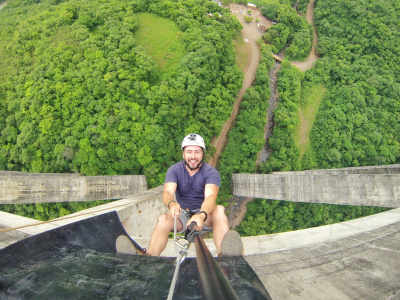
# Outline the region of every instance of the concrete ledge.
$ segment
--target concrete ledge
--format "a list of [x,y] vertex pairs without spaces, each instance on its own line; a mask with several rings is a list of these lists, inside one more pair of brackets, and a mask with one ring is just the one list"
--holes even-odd
[[335,241],[336,240],[353,236],[377,229],[400,222],[400,209],[395,209],[374,215],[348,221],[334,224],[294,231],[261,236],[247,237],[242,237],[246,256],[298,248],[318,243]]
[[[350,230],[348,234],[338,235],[333,238],[312,239],[309,244],[300,241],[301,231],[297,232],[299,236],[287,236],[283,239],[276,238],[280,243],[284,241],[285,245],[266,253],[250,255],[245,257],[246,261],[250,264],[265,286],[273,299],[336,299],[340,300],[367,299],[399,299],[400,291],[400,283],[398,279],[400,275],[400,232],[399,209],[391,212],[387,212],[374,216],[362,218],[358,224],[351,221],[337,224]],[[367,226],[369,230],[364,230],[363,224],[367,224],[370,218],[375,224]],[[296,242],[292,244],[289,238],[295,238]]]
[[233,194],[238,196],[290,201],[297,202],[320,203],[348,205],[373,206],[395,208],[400,207],[400,174],[332,174],[323,169],[321,172],[315,170],[311,172],[282,172],[274,174],[233,174],[232,177]]
[[[33,219],[27,218],[12,214],[0,211],[0,230],[5,230],[9,228],[18,227],[26,225],[36,224],[39,222]],[[8,246],[33,234],[35,234],[31,232],[35,232],[34,227],[27,227],[20,230],[16,230],[8,231],[0,233],[0,249],[4,248]],[[47,227],[46,230],[52,229],[52,227]]]
[[[0,226],[6,228],[37,224],[34,226],[18,229],[18,232],[29,235],[37,234],[51,229],[104,213],[115,210],[128,233],[143,247],[147,248],[152,231],[155,227],[158,215],[167,212],[161,201],[161,196],[163,187],[161,186],[133,197],[113,202],[85,210],[51,222],[43,224],[39,221],[10,214],[4,212],[0,212]],[[274,252],[303,247],[322,242],[328,242],[344,238],[349,237],[389,225],[400,221],[400,209],[394,209],[389,211],[366,217],[340,223],[301,230],[261,236],[247,237],[242,238],[245,251],[245,256]],[[176,249],[173,240],[170,239],[166,248],[161,256],[173,257],[177,255]],[[204,239],[214,257],[218,255],[212,239]],[[192,244],[188,256],[195,257],[195,248]]]
[[81,176],[78,174],[59,174],[37,173],[28,173],[9,171],[0,171],[0,204],[33,203],[56,202],[88,201],[95,200],[107,200],[124,198],[141,192],[148,189],[145,175],[127,175],[105,176]]
[[132,236],[143,237],[149,238],[156,224],[159,215],[166,212],[166,209],[161,199],[163,190],[163,186],[161,186],[148,190],[125,199],[119,200],[95,207],[69,215],[64,219],[54,221],[54,224],[61,226],[67,224],[83,219],[115,210],[119,216],[120,220],[128,234]]
[[49,222],[44,222],[7,213],[0,211],[0,226],[7,228],[22,227],[16,231],[29,235],[33,235],[84,219],[112,211],[116,211],[127,233],[132,236],[145,237],[149,238],[156,224],[159,215],[167,211],[161,199],[163,190],[163,185],[156,188],[151,189],[125,199],[115,201],[71,214],[67,216],[56,219]]
[[[27,238],[25,237],[29,237],[29,235],[21,233],[17,231],[10,231],[8,232],[4,232],[1,234],[0,235],[0,249],[4,248],[18,241]],[[0,226],[0,230],[7,229],[1,226]]]
[[[242,237],[244,248],[244,255],[247,256],[271,253],[308,246],[319,243],[330,242],[345,238],[354,236],[400,222],[400,209],[394,209],[382,213],[344,222],[323,226],[300,230],[288,232],[267,235],[248,237]],[[162,256],[172,257],[177,255],[174,243],[172,239],[170,239],[166,248],[163,252]],[[214,257],[218,255],[212,239],[204,239]],[[132,237],[143,247],[147,247],[149,242],[149,238]],[[192,245],[187,257],[195,257],[195,247]]]
[[[400,164],[393,164],[391,165],[374,166],[354,167],[345,168],[331,169],[319,169],[299,171],[295,171],[290,173],[299,174],[312,174],[319,175],[317,174],[334,175],[362,174],[366,175],[368,174],[373,175],[382,174],[380,175],[389,174],[400,174]],[[274,172],[271,174],[286,174],[289,172]]]
[[38,220],[33,219],[20,216],[0,211],[0,226],[5,229],[10,228],[23,227],[16,230],[17,231],[28,235],[32,235],[56,228],[59,226],[51,223],[44,223]]
[[[378,214],[345,222],[324,226],[289,232],[253,237],[242,237],[245,249],[245,258],[263,282],[273,299],[398,299],[400,294],[400,220],[400,208]],[[166,210],[161,200],[163,185],[156,188],[128,198],[80,212],[48,224],[38,225],[16,231],[15,241],[22,238],[27,234],[34,234],[69,223],[113,210],[117,211],[121,221],[128,233],[143,247],[147,247],[150,235],[155,225],[158,216]],[[15,227],[24,224],[29,225],[37,221],[0,212],[0,226]],[[176,249],[171,238],[162,256],[176,257]],[[213,255],[217,255],[212,239],[205,239],[206,243]],[[0,248],[11,243],[7,235],[5,243],[0,237]],[[195,257],[195,248],[193,244],[189,252],[190,257]],[[338,178],[344,174],[332,174]],[[382,184],[381,189],[388,188]],[[301,176],[315,176],[311,174]]]

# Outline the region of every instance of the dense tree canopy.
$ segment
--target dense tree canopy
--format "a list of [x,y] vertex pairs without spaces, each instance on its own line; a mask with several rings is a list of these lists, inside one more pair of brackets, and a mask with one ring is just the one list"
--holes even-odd
[[[122,0],[106,1],[16,1],[9,2],[1,11],[0,84],[1,109],[0,122],[0,169],[34,172],[78,172],[84,175],[147,174],[150,185],[154,186],[162,182],[167,166],[179,158],[178,143],[187,132],[200,132],[208,140],[219,132],[224,121],[229,117],[232,103],[242,81],[242,75],[236,66],[232,39],[238,32],[240,25],[227,11],[210,1],[197,0],[189,1],[126,1]],[[143,12],[156,16],[156,21],[162,18],[170,21],[164,25],[174,31],[179,47],[185,49],[175,66],[166,72],[161,65],[157,64],[158,58],[150,55],[134,36],[139,29],[138,14]],[[165,56],[178,54],[173,50]],[[214,13],[215,17],[209,17],[209,12]]]
[[277,24],[268,29],[266,33],[263,37],[264,41],[272,47],[272,51],[276,54],[284,50],[285,56],[290,60],[302,60],[308,56],[312,47],[313,31],[312,27],[304,17],[299,16],[296,10],[292,8],[293,3],[289,1],[281,1],[281,4],[273,3],[266,4],[261,7],[261,12],[269,19],[276,20]]
[[310,84],[317,81],[323,82],[328,88],[329,92],[325,97],[317,117],[311,136],[314,156],[319,168],[393,164],[399,162],[400,154],[400,67],[400,44],[395,42],[400,38],[400,20],[398,16],[400,9],[398,1],[343,1],[336,5],[327,1],[317,0],[315,12],[315,20],[320,40],[317,48],[322,57],[307,75],[304,84]]
[[[314,13],[318,36],[317,50],[321,57],[312,68],[303,74],[287,62],[283,63],[278,75],[279,104],[275,110],[274,130],[269,142],[273,151],[268,161],[259,164],[258,171],[263,173],[314,168],[331,168],[391,164],[400,162],[400,87],[399,60],[400,44],[396,43],[400,34],[399,3],[395,1],[355,1],[347,0],[336,2],[325,0],[316,0]],[[301,229],[309,227],[323,225],[368,215],[385,210],[384,208],[328,205],[256,199],[254,202],[248,204],[248,212],[238,230],[243,235],[255,235]],[[297,112],[300,105],[307,105],[307,92],[313,86],[323,86],[327,91],[324,95],[311,132],[311,143],[307,152],[299,162],[299,154],[294,141],[294,130],[298,120]],[[272,27],[264,37],[264,41],[271,45],[274,51],[280,50],[290,38],[292,18],[287,18]],[[249,161],[239,160],[231,172],[250,172],[254,158],[249,154]],[[279,5],[271,3],[278,19],[279,6],[286,4],[282,0]],[[299,1],[300,8],[303,13],[306,2]]]
[[298,116],[297,114],[300,102],[301,87],[300,82],[302,75],[298,69],[291,67],[289,63],[284,62],[278,74],[279,81],[278,85],[279,103],[277,107],[274,111],[274,130],[269,140],[269,143],[272,150],[271,156],[266,162],[262,162],[259,166],[260,171],[263,173],[268,173],[274,171],[291,171],[299,169],[298,160],[299,154],[295,144],[294,133],[295,135],[294,129],[298,122]]
[[266,235],[264,234],[283,232],[297,230],[351,220],[386,210],[383,208],[341,205],[290,202],[274,200],[257,199],[253,202],[249,202],[247,206],[248,212],[245,219],[237,230],[241,235],[245,236]]
[[[36,172],[79,172],[84,175],[117,174],[145,174],[151,187],[163,182],[167,167],[181,158],[178,146],[185,133],[200,132],[208,141],[218,133],[231,112],[233,100],[242,83],[242,75],[236,66],[232,40],[241,25],[224,9],[209,1],[198,0],[180,1],[113,0],[109,1],[16,1],[11,1],[0,12],[0,169]],[[318,36],[317,50],[320,58],[309,71],[302,73],[285,61],[278,75],[279,104],[275,111],[275,127],[269,143],[273,151],[268,161],[256,166],[257,155],[262,148],[266,112],[270,93],[268,71],[275,64],[270,54],[284,49],[288,60],[297,60],[307,56],[311,48],[312,31],[306,20],[293,7],[297,2],[299,12],[304,13],[307,1],[269,1],[259,1],[262,12],[278,22],[262,38],[269,45],[261,45],[262,57],[254,86],[245,94],[235,128],[231,131],[226,149],[221,156],[219,169],[223,179],[219,201],[224,203],[229,195],[231,174],[237,172],[263,172],[400,163],[400,86],[399,3],[395,0],[339,1],[315,0],[315,20]],[[264,234],[327,224],[382,211],[378,208],[342,207],[268,200],[257,200],[249,205],[249,212],[239,231],[245,235]],[[301,161],[294,140],[294,129],[298,122],[297,110],[307,100],[307,90],[316,85],[323,86],[326,90],[312,130],[310,148]],[[160,54],[140,39],[143,13],[149,18],[153,15],[175,39]],[[39,218],[58,215],[53,205],[27,205],[28,215]],[[57,204],[59,216],[75,211],[76,207]]]
[[[275,112],[275,129],[270,141],[271,148],[275,150],[270,160],[262,165],[260,169],[264,172],[276,170],[294,170],[302,168],[327,168],[390,164],[399,162],[400,154],[400,138],[398,134],[400,127],[400,75],[399,71],[400,61],[400,45],[394,41],[399,39],[400,32],[399,5],[397,1],[367,1],[363,2],[347,0],[336,3],[330,1],[318,0],[315,4],[315,21],[319,38],[317,46],[318,53],[322,56],[304,76],[294,76],[295,72],[288,63],[283,65],[278,78],[279,104]],[[296,106],[308,96],[301,92],[316,84],[323,84],[327,90],[311,133],[311,149],[305,156],[301,166],[296,164],[296,150],[293,143],[293,127],[296,123]],[[272,31],[263,40],[275,33],[275,37],[269,41],[280,47],[290,33],[286,28],[293,22],[288,19],[272,27]]]

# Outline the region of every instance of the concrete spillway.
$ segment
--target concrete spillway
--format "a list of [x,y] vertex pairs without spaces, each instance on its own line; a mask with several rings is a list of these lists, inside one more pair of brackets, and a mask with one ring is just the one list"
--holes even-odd
[[[85,298],[94,299],[166,299],[167,297],[175,268],[174,264],[175,258],[140,256],[116,253],[116,242],[118,237],[127,235],[120,222],[118,216],[115,211],[69,224],[28,238],[0,250],[0,299],[81,299]],[[216,259],[240,299],[271,299],[258,277],[242,257],[231,258]],[[185,260],[182,264],[174,294],[174,299],[198,299],[202,297],[202,292],[196,262],[194,258]]]
[[[302,230],[254,237],[242,237],[245,250],[244,258],[254,271],[273,299],[400,299],[400,216],[400,207],[375,215],[350,221]],[[21,228],[11,233],[0,233],[0,248],[13,243],[16,240],[110,211],[116,211],[126,232],[142,245],[147,246],[151,230],[155,224],[158,214],[165,212],[165,207],[161,204],[162,186],[125,198],[124,199],[69,216],[69,219],[57,220],[50,223]],[[307,171],[296,173],[302,176],[357,176],[386,175],[388,179],[399,173],[399,165],[388,166]],[[37,221],[0,212],[0,226],[7,227],[22,225],[31,225]],[[166,257],[177,255],[171,240],[162,255]],[[395,192],[400,186],[395,183],[391,185],[379,185],[378,193],[385,193],[388,186],[392,187],[391,191]],[[297,190],[284,181],[281,186],[269,187],[278,190],[286,186],[288,190]],[[212,240],[204,240],[215,257],[216,253]],[[291,177],[297,174],[280,172],[272,175]],[[267,192],[268,186],[258,180],[259,189]],[[189,252],[189,257],[195,257],[194,252]],[[346,194],[342,194],[342,199],[347,199]],[[335,180],[330,182],[336,186]],[[316,188],[309,185],[310,190]],[[375,194],[367,193],[368,197]],[[365,183],[372,185],[373,181]],[[388,202],[394,202],[389,197]],[[303,185],[302,190],[307,190]],[[243,175],[248,178],[248,174]]]

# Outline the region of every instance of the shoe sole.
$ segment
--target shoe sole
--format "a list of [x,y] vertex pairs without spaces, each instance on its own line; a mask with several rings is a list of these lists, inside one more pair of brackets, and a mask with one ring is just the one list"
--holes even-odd
[[226,232],[223,238],[221,245],[221,253],[222,257],[226,257],[243,256],[244,252],[244,251],[243,243],[240,236],[237,231],[233,230],[228,230],[230,231]]

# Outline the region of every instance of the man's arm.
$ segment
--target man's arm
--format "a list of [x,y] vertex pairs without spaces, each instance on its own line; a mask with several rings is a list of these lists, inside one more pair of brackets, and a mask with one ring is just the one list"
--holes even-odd
[[178,218],[180,215],[180,206],[176,201],[174,197],[176,191],[177,185],[178,184],[173,182],[169,182],[164,184],[164,190],[162,200],[169,210],[171,217],[174,218],[175,214]]
[[[203,202],[200,210],[206,212],[208,217],[211,214],[215,207],[216,203],[217,196],[219,191],[219,187],[217,185],[213,184],[206,184],[205,187],[205,198],[204,202]],[[204,223],[204,218],[205,220],[206,216],[204,213],[199,213],[201,214],[194,215],[189,221],[187,225],[194,221],[197,223],[197,226],[199,230],[201,229]]]

